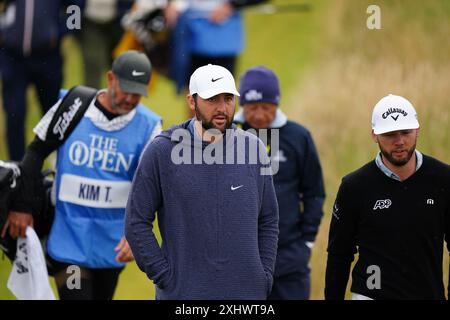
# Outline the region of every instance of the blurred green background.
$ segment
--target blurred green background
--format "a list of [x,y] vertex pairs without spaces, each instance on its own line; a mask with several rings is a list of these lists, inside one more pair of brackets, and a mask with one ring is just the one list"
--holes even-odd
[[[327,239],[331,208],[341,177],[374,158],[378,148],[370,138],[370,120],[372,108],[379,99],[390,92],[407,97],[417,109],[421,128],[417,149],[450,164],[450,105],[448,91],[450,87],[450,0],[371,1],[361,0],[317,0],[305,2],[311,5],[311,11],[264,14],[249,10],[244,14],[246,26],[246,48],[238,63],[238,75],[251,66],[264,65],[275,70],[280,79],[282,92],[281,107],[291,119],[300,122],[310,129],[317,145],[324,173],[327,197],[324,209],[325,213],[311,259],[312,278],[311,299],[323,299]],[[170,83],[162,77],[158,77],[154,90],[143,102],[163,117],[165,128],[184,120],[186,116],[186,105],[183,97],[176,97]],[[121,275],[114,299],[154,299],[154,286],[134,263],[130,263]],[[78,46],[74,39],[68,37],[62,46],[65,59],[64,87],[70,87],[83,82],[82,62]],[[30,142],[33,137],[32,129],[41,116],[37,104],[34,88],[30,88],[28,94],[27,138]],[[5,286],[12,266],[6,258],[0,258],[0,299],[15,299]],[[381,7],[381,30],[369,30],[366,26],[367,8],[371,3]],[[4,119],[2,109],[0,115],[0,159],[7,159],[4,133]],[[448,283],[448,252],[444,261],[445,283]],[[299,3],[294,0],[280,0],[270,2],[276,4]]]

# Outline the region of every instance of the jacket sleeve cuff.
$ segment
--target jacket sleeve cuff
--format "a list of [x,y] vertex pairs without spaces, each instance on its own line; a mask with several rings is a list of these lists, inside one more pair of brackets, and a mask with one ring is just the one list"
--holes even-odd
[[156,286],[157,286],[161,289],[167,288],[169,286],[171,278],[170,274],[171,274],[168,264],[164,264],[164,266],[161,270],[161,271],[157,273],[157,275],[153,277],[153,280]]

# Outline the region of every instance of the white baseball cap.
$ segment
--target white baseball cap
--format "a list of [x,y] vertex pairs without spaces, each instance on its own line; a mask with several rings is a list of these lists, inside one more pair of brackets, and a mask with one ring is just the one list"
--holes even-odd
[[406,99],[400,96],[390,94],[387,96],[382,98],[375,106],[372,115],[372,128],[375,134],[381,134],[393,131],[415,129],[419,128],[419,124],[416,111],[412,104]]
[[189,86],[189,91],[190,95],[197,94],[204,99],[208,99],[216,95],[223,93],[229,93],[239,97],[239,93],[236,89],[234,78],[230,71],[221,66],[209,64],[208,65],[197,68],[191,76]]

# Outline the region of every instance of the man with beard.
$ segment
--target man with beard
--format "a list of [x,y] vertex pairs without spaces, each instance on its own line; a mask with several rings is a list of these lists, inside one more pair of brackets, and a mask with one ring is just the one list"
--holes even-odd
[[380,151],[375,160],[343,178],[333,209],[329,237],[325,295],[325,299],[344,299],[351,264],[355,253],[359,252],[359,257],[353,269],[351,292],[354,300],[381,299],[445,299],[442,265],[443,259],[443,239],[450,250],[450,166],[416,150],[416,143],[419,132],[419,124],[415,109],[409,101],[399,96],[389,95],[381,99],[375,106],[372,115],[372,133],[374,141],[379,145]]
[[[90,98],[73,95],[75,88],[66,95],[71,105],[69,111],[61,115],[60,108],[65,106],[65,97],[51,108],[34,129],[36,137],[27,149],[21,164],[23,183],[21,195],[13,204],[0,236],[5,237],[7,230],[12,238],[25,237],[27,226],[32,226],[36,213],[32,200],[36,198],[34,186],[40,178],[40,172],[44,161],[51,152],[58,150],[54,189],[56,197],[55,216],[47,242],[48,260],[53,271],[60,299],[109,300],[113,297],[119,275],[126,263],[134,259],[124,235],[124,219],[127,197],[140,156],[148,142],[161,132],[161,118],[140,103],[141,95],[147,95],[147,87],[151,74],[151,64],[145,54],[134,51],[127,51],[115,59],[111,70],[107,72],[108,87],[104,90],[92,90]],[[81,104],[82,99],[86,100],[87,109],[77,124],[72,113]],[[74,288],[70,279],[77,269],[80,276],[79,285]],[[66,136],[62,145],[59,140],[64,131]],[[53,122],[59,117],[61,121]],[[67,127],[72,127],[71,133]]]
[[[263,143],[254,135],[237,128],[232,123],[235,107],[235,97],[239,96],[232,74],[223,67],[210,64],[197,69],[190,78],[188,103],[196,116],[192,119],[161,133],[145,150],[135,176],[126,209],[125,233],[139,267],[156,285],[156,299],[266,299],[271,290],[278,239],[278,207],[270,169],[270,165]],[[158,222],[161,233],[162,243],[160,248],[153,231],[155,212],[158,212]],[[260,154],[262,158],[254,162],[248,160],[254,156],[251,150]],[[240,156],[246,161],[234,161]],[[256,151],[249,146],[257,146]]]

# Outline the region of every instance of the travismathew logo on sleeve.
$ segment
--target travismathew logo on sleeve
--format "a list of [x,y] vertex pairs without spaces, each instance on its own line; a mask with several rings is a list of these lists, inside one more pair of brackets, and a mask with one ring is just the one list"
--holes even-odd
[[[382,118],[385,119],[390,115],[391,115],[391,118],[395,121],[397,121],[398,118],[400,114],[401,114],[406,117],[408,114],[407,112],[402,109],[398,108],[389,108],[387,111],[382,114]],[[390,114],[396,114],[394,113],[399,113],[395,116]]]
[[335,201],[334,207],[333,205],[332,215],[338,220],[340,219],[338,214],[339,208],[337,203]]
[[63,140],[64,139],[64,135],[66,131],[78,110],[81,107],[82,103],[80,98],[76,98],[73,104],[69,107],[69,111],[65,112],[60,116],[56,122],[56,123],[52,130],[55,135],[59,133],[59,140]]

